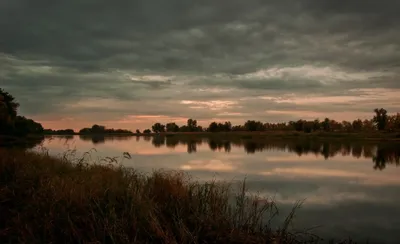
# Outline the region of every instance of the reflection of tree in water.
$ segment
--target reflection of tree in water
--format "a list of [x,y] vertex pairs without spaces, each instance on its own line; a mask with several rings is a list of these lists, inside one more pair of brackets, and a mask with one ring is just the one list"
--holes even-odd
[[117,135],[109,135],[99,134],[96,134],[92,135],[80,135],[79,138],[84,141],[90,141],[94,144],[102,144],[106,142],[107,141],[126,141],[131,139],[132,138],[131,136]]
[[298,155],[300,156],[304,154],[312,153],[316,155],[319,155],[321,152],[321,143],[316,142],[311,140],[305,140],[307,141],[302,141],[302,143],[298,143],[293,146],[295,147],[291,147],[287,145],[284,146],[289,148],[287,149],[291,152],[295,152]]
[[353,144],[352,151],[352,156],[358,158],[360,158],[362,156],[363,148],[360,144],[355,144],[354,146]]
[[165,145],[165,137],[161,136],[154,136],[152,139],[152,143],[154,147],[158,148],[164,145]]
[[254,154],[257,150],[258,151],[260,152],[264,150],[264,146],[263,148],[262,144],[252,141],[245,141],[244,144],[244,146],[246,153],[250,154]]
[[188,140],[187,147],[187,152],[189,153],[193,153],[197,152],[197,146],[196,141],[190,140],[189,142]]
[[93,136],[92,139],[92,143],[95,144],[101,144],[105,143],[105,137],[103,136]]
[[215,150],[221,151],[223,148],[225,152],[230,152],[231,150],[231,143],[230,141],[222,140],[217,140],[209,139],[208,142],[209,148],[213,151],[217,151]]
[[166,140],[166,146],[170,148],[174,148],[180,143],[179,139],[178,139],[174,137],[167,137]]
[[363,148],[363,157],[366,158],[371,158],[373,157],[373,153],[375,146],[373,145],[364,145]]
[[376,151],[376,156],[375,154],[372,158],[374,163],[374,169],[378,170],[382,170],[386,168],[386,164],[391,163],[395,164],[396,166],[400,166],[400,148],[395,145],[393,146],[383,146],[379,145]]
[[352,149],[352,145],[350,144],[344,144],[342,147],[341,152],[342,156],[347,156],[351,154]]
[[225,141],[223,147],[224,147],[224,151],[226,152],[230,152],[231,150],[231,143],[229,141]]
[[[228,140],[218,139],[208,139],[207,142],[211,151],[221,151],[230,152],[232,145],[239,147],[243,147],[246,153],[251,154],[265,150],[277,150],[293,152],[300,156],[310,154],[321,155],[326,159],[340,155],[351,155],[357,158],[363,157],[372,159],[374,163],[374,168],[381,170],[385,168],[388,163],[399,165],[400,143],[394,143],[362,143],[335,141],[301,140],[280,140],[268,141],[245,139]],[[188,154],[197,152],[197,146],[202,144],[203,139],[198,137],[192,138],[184,138],[177,136],[144,136],[144,141],[150,141],[156,148],[165,145],[170,148],[175,148],[178,144],[186,145]],[[80,135],[81,140],[91,140],[94,144],[103,143],[108,140],[126,140],[133,137],[111,137]],[[135,139],[139,140],[140,136]]]
[[45,138],[44,136],[33,136],[35,137],[25,138],[16,138],[18,139],[12,138],[0,138],[0,146],[3,147],[9,148],[28,149],[32,149],[40,145],[44,142]]
[[323,155],[325,159],[328,159],[329,158],[330,150],[330,144],[325,142],[326,143],[323,143],[321,154]]
[[140,140],[140,136],[136,136],[136,142],[139,142]]
[[[101,144],[105,143],[106,140],[104,135],[81,135],[79,136],[81,140],[86,141],[90,141],[94,144]],[[109,139],[108,137],[108,140],[112,140],[111,136]]]

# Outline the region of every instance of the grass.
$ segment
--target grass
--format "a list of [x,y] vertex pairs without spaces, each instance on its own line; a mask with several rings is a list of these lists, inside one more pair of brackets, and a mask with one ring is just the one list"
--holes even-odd
[[265,215],[275,215],[279,212],[272,201],[261,201],[255,196],[247,198],[245,183],[234,204],[230,204],[231,192],[230,185],[213,182],[202,184],[193,182],[182,173],[157,171],[150,175],[146,175],[112,164],[96,164],[92,165],[85,163],[85,158],[72,160],[67,156],[55,158],[48,155],[14,150],[0,150],[0,215],[3,220],[0,224],[0,243],[171,243],[297,243],[298,235],[289,234],[288,229],[290,218],[285,222],[284,227],[274,232],[262,220]]
[[0,224],[0,243],[316,243],[322,239],[305,232],[293,232],[290,227],[296,211],[302,205],[297,203],[280,228],[273,229],[269,223],[279,212],[274,202],[270,199],[261,199],[255,195],[249,195],[244,181],[237,192],[230,184],[218,182],[198,183],[181,172],[156,171],[147,175],[117,165],[114,158],[108,158],[96,164],[89,163],[90,157],[77,158],[70,154],[52,158],[46,152],[38,153],[0,148],[0,215],[2,220]]

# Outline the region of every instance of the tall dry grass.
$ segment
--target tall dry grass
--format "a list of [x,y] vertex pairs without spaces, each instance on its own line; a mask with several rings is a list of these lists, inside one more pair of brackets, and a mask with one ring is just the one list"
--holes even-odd
[[[298,204],[280,229],[273,230],[268,221],[279,213],[273,201],[249,195],[244,181],[241,190],[237,191],[229,184],[215,182],[199,183],[192,180],[186,175],[180,172],[157,171],[148,175],[113,164],[87,164],[87,158],[73,158],[66,156],[52,157],[45,153],[37,153],[15,150],[0,150],[0,243],[315,243],[319,239],[306,233],[291,233],[289,227]],[[108,162],[115,161],[109,158]]]

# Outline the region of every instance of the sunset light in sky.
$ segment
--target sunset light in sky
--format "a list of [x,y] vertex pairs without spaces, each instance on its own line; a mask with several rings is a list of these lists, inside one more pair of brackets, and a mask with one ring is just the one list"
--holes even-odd
[[155,122],[185,124],[188,117],[196,119],[200,125],[206,126],[212,121],[229,121],[242,124],[248,119],[274,122],[283,122],[300,119],[332,118],[338,121],[371,118],[375,107],[384,107],[390,113],[398,112],[400,104],[400,60],[399,1],[335,1],[321,0],[277,1],[238,0],[208,1],[170,1],[160,0],[111,2],[103,0],[95,1],[77,0],[33,3],[27,0],[8,0],[0,2],[0,87],[13,94],[21,105],[19,113],[42,123],[45,128],[59,129],[70,128],[78,130],[96,123],[110,127],[134,130],[148,128]]

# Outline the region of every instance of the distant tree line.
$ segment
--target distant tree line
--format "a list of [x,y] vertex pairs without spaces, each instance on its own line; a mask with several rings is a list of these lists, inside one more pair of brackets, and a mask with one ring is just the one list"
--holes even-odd
[[129,130],[121,129],[116,129],[110,128],[112,129],[107,128],[104,126],[95,124],[90,128],[84,128],[79,131],[79,134],[133,134],[133,132]]
[[[207,128],[202,127],[197,125],[197,121],[193,119],[188,119],[187,124],[182,126],[180,126],[173,122],[165,124],[157,122],[149,129],[144,130],[143,133],[183,132],[218,132],[247,131],[251,132],[262,131],[296,131],[308,133],[320,131],[329,132],[349,132],[372,131],[400,131],[400,113],[389,115],[385,109],[381,108],[373,110],[375,114],[372,119],[368,119],[362,120],[358,119],[353,121],[342,121],[340,122],[332,119],[326,118],[322,121],[318,119],[312,120],[302,120],[292,121],[285,123],[265,123],[261,121],[249,120],[242,125],[232,125],[230,121],[222,122],[211,122]],[[141,133],[138,129],[135,133]]]
[[65,129],[59,130],[45,129],[43,133],[45,134],[54,135],[72,135],[76,134],[74,130],[72,129]]
[[[232,125],[230,121],[222,122],[212,122],[205,128],[197,124],[197,120],[190,118],[185,125],[180,126],[174,122],[163,124],[158,122],[142,132],[145,134],[153,133],[176,132],[233,132],[248,131],[252,132],[261,131],[301,131],[307,133],[320,131],[331,132],[349,132],[372,131],[400,131],[400,113],[389,115],[385,109],[382,108],[374,110],[375,115],[370,119],[362,120],[358,119],[353,121],[337,121],[332,119],[326,118],[322,121],[318,119],[312,120],[302,120],[292,121],[285,123],[272,123],[253,120],[248,120],[242,125]],[[72,135],[77,133],[73,129],[57,130],[48,129],[44,130],[41,124],[27,118],[18,115],[19,104],[17,103],[12,95],[0,88],[0,134],[18,135],[37,134],[49,134]],[[79,134],[133,134],[131,130],[117,129],[109,129],[104,126],[96,124],[89,128],[84,128],[79,131]],[[141,130],[136,130],[136,134],[142,134]]]

